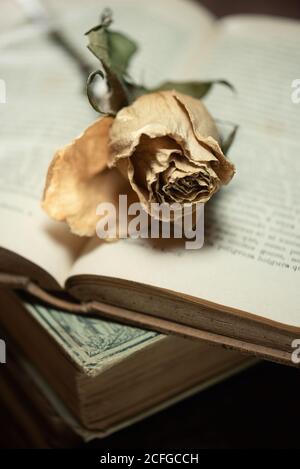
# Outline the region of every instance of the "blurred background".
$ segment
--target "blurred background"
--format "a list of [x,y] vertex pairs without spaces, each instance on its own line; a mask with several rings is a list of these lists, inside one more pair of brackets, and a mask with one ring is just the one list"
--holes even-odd
[[219,16],[223,16],[231,14],[236,14],[240,13],[243,14],[247,13],[273,15],[295,18],[300,18],[300,11],[299,2],[296,0],[289,0],[285,2],[278,0],[266,0],[262,1],[258,0],[226,0],[222,1],[218,0],[194,0],[198,3],[206,7],[216,15]]

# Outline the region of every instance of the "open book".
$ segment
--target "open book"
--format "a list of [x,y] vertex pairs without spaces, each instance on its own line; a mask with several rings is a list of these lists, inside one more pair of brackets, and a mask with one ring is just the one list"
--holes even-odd
[[[215,87],[205,101],[215,118],[240,124],[238,137],[229,155],[238,169],[231,185],[220,191],[205,207],[206,242],[202,249],[190,251],[144,240],[123,240],[113,243],[73,237],[64,225],[52,222],[40,210],[40,200],[47,167],[55,149],[70,141],[95,119],[82,90],[82,79],[71,59],[42,33],[10,46],[2,46],[0,62],[1,78],[7,85],[7,104],[1,104],[0,190],[1,194],[0,271],[25,277],[16,281],[42,297],[41,289],[54,292],[64,288],[82,302],[87,302],[78,311],[96,311],[147,327],[206,340],[290,364],[294,340],[300,337],[300,259],[299,178],[300,164],[298,160],[300,108],[291,99],[293,81],[297,76],[300,57],[300,24],[292,20],[250,16],[232,16],[218,21],[193,3],[179,0],[146,2],[137,0],[125,2],[115,0],[110,2],[117,27],[137,38],[142,50],[132,63],[132,76],[150,85],[166,79],[227,79],[236,87],[237,97],[226,89]],[[57,1],[48,1],[65,33],[84,54],[84,33],[93,23],[104,3],[98,1],[74,2],[71,10]],[[8,283],[12,278],[1,275]],[[55,297],[44,295],[49,301]]]

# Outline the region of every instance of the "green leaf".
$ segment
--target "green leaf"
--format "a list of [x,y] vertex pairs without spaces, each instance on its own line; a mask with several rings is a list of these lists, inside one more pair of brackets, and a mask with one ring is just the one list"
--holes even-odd
[[213,80],[211,81],[192,81],[184,82],[168,81],[161,84],[153,89],[147,91],[149,92],[169,90],[175,90],[183,94],[186,94],[198,99],[203,98],[211,89],[214,85],[219,84],[226,86],[232,91],[235,92],[234,87],[230,83],[225,80]]
[[152,91],[148,89],[142,85],[139,85],[131,81],[130,82],[127,78],[123,80],[126,87],[128,93],[129,99],[129,103],[131,103],[140,96],[148,93]]
[[234,125],[234,127],[227,137],[222,141],[222,145],[221,145],[223,153],[226,155],[229,151],[229,150],[233,143],[235,139],[238,129],[239,126],[238,125]]
[[95,77],[101,77],[104,81],[105,77],[104,73],[100,70],[96,70],[90,74],[87,80],[86,88],[88,99],[91,105],[95,111],[103,115],[113,115],[107,110],[103,110],[105,109],[100,108],[100,101],[99,97],[95,96],[94,90],[92,85],[94,81]]
[[[125,82],[125,78],[127,75],[127,69],[130,61],[137,49],[136,43],[126,36],[118,32],[110,31],[109,27],[112,22],[112,14],[110,10],[106,8],[101,17],[101,23],[97,26],[93,28],[86,33],[89,41],[88,47],[93,54],[99,59],[103,68],[108,85],[110,89],[110,112],[115,113],[123,107],[129,104],[129,94]],[[95,76],[102,74],[98,71],[90,75],[87,85],[88,98],[93,108],[101,112],[98,105],[93,96],[92,83]]]
[[103,67],[105,68],[106,76],[107,81],[110,92],[110,104],[112,113],[116,113],[122,108],[129,104],[129,99],[127,90],[122,79],[121,79],[107,67]]
[[136,43],[126,36],[118,32],[111,31],[107,31],[108,37],[108,44],[110,60],[111,65],[114,71],[118,74],[122,75],[126,74],[130,61],[132,57],[138,49]]
[[215,122],[217,126],[219,135],[220,137],[220,145],[222,149],[224,154],[227,154],[235,139],[239,126],[236,124],[232,122],[221,119],[215,118]]
[[108,66],[110,65],[108,42],[106,29],[99,25],[99,27],[93,29],[86,33],[88,37],[89,42],[88,47],[89,49],[100,61]]
[[87,32],[86,35],[89,41],[88,47],[93,54],[100,60],[103,65],[108,68],[120,77],[126,74],[130,61],[132,57],[138,49],[137,44],[131,39],[122,33],[110,30],[109,27],[112,21],[112,15],[109,10],[105,10],[102,15],[100,24]]
[[[114,74],[110,73],[109,68],[106,72],[106,77],[102,70],[98,70],[91,73],[88,78],[86,88],[88,99],[93,109],[101,114],[111,115],[115,115],[118,111],[120,109],[128,104],[128,99],[126,91],[121,83]],[[99,97],[95,96],[93,85],[94,80],[97,76],[103,78],[101,79],[106,79],[109,89],[109,94],[108,98],[109,104],[109,109],[104,110],[99,106],[101,106]]]

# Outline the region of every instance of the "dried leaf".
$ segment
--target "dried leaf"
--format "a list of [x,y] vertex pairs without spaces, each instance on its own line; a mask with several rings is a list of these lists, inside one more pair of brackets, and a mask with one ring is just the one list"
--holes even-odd
[[[125,78],[127,74],[127,70],[130,61],[137,49],[136,43],[125,35],[119,32],[111,31],[109,27],[112,21],[111,12],[106,10],[102,16],[101,23],[86,33],[89,40],[88,48],[100,61],[106,76],[105,76],[110,89],[110,108],[111,113],[115,113],[130,102],[125,82]],[[87,86],[89,100],[94,109],[98,110],[98,105],[94,99],[91,99],[93,92],[91,86],[92,81],[96,74],[102,71],[97,71],[90,75]]]
[[110,30],[109,27],[112,21],[112,17],[110,15],[110,22],[109,19],[110,12],[107,11],[103,13],[101,23],[87,32],[86,35],[89,39],[89,43],[88,47],[93,54],[97,57],[106,68],[120,77],[126,75],[129,64],[132,57],[138,49],[137,44],[130,38],[122,33]]
[[156,87],[150,89],[140,85],[136,85],[133,83],[125,83],[129,89],[130,93],[130,102],[142,95],[147,93],[151,93],[161,91],[170,91],[174,90],[180,93],[191,96],[197,99],[201,99],[211,90],[213,86],[219,84],[228,87],[232,92],[236,92],[234,88],[228,81],[224,80],[214,80],[210,81],[189,81],[185,82],[171,81],[167,81],[162,83]]
[[224,153],[228,153],[235,139],[238,129],[239,126],[238,125],[234,125],[234,127],[228,136],[224,139],[223,140],[221,145]]

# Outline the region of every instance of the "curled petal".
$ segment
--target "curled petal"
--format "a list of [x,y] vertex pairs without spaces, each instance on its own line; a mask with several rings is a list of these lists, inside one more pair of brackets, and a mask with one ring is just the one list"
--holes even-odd
[[224,155],[218,143],[218,132],[213,119],[201,101],[175,91],[163,91],[141,96],[130,106],[123,109],[117,114],[110,132],[110,154],[108,163],[110,167],[117,167],[130,182],[131,186],[137,194],[145,209],[150,213],[150,203],[154,201],[166,202],[177,201],[181,203],[205,203],[219,189],[220,185],[225,184],[230,180],[234,173],[234,166]]
[[[141,96],[130,106],[123,108],[117,115],[112,127],[110,134],[110,151],[109,166],[115,166],[120,159],[130,157],[140,142],[142,135],[146,135],[152,139],[158,137],[169,136],[182,147],[187,156],[193,159],[204,161],[218,160],[206,146],[202,146],[196,136],[189,116],[179,99],[182,95],[174,91],[164,91]],[[198,114],[199,124],[204,133],[203,138],[210,136],[213,140],[218,137],[217,130],[213,120],[206,108],[200,101],[193,98],[188,98],[194,101],[199,110]]]
[[211,130],[213,129],[211,122],[211,117],[209,120],[206,114],[203,113],[203,109],[195,99],[189,96],[177,93],[176,98],[181,104],[188,114],[195,136],[199,142],[211,150],[218,160],[210,164],[215,171],[223,184],[227,184],[231,179],[235,172],[235,168],[229,159],[225,157],[218,142],[218,136],[212,134]]
[[107,170],[108,152],[108,136],[113,120],[110,116],[98,120],[85,130],[85,132],[71,143],[63,148],[58,150],[49,168],[43,197],[42,206],[51,217],[57,220],[65,220],[69,225],[73,233],[82,236],[90,236],[94,235],[98,218],[96,214],[96,207],[101,202],[117,202],[118,194],[127,190],[128,184],[117,170]]

